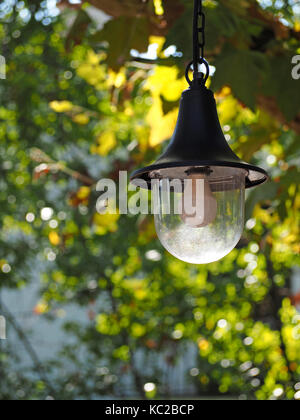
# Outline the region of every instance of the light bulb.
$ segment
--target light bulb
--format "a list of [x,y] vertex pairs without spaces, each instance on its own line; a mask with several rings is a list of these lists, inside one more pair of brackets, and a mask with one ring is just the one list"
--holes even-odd
[[193,228],[199,228],[204,227],[212,223],[215,219],[217,215],[217,200],[213,195],[210,186],[207,175],[194,173],[189,176],[185,183],[182,199],[182,209],[181,220],[187,225]]
[[[221,167],[210,167],[211,171],[210,175],[198,174],[187,176],[188,168],[176,173],[177,176],[182,176],[181,181],[185,186],[181,192],[175,189],[170,185],[175,179],[167,178],[161,170],[162,179],[156,192],[156,201],[159,209],[155,215],[155,225],[158,236],[163,246],[174,256],[183,261],[194,264],[206,264],[219,260],[231,252],[240,240],[244,226],[245,188],[245,181],[246,173],[244,169]],[[170,187],[167,195],[166,191],[166,180]],[[188,207],[183,207],[185,202]],[[181,213],[177,210],[181,208]]]

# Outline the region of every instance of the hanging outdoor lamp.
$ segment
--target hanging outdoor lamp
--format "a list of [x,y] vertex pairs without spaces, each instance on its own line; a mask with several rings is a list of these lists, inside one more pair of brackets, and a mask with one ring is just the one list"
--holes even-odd
[[[209,66],[204,57],[205,35],[205,16],[202,9],[202,0],[194,0],[194,56],[186,71],[186,78],[191,88],[183,92],[180,104],[179,115],[175,132],[164,154],[152,165],[136,171],[131,175],[131,182],[136,184],[138,180],[146,181],[149,189],[156,185],[154,194],[156,203],[155,224],[158,236],[163,246],[175,257],[186,262],[196,264],[204,264],[216,261],[230,253],[240,240],[244,227],[245,201],[245,189],[259,185],[267,181],[268,175],[263,169],[246,163],[240,160],[229,146],[222,131],[217,113],[216,103],[212,91],[208,90],[205,85],[209,76]],[[199,67],[202,63],[206,66],[206,75],[200,72]],[[193,81],[188,76],[193,64]]]

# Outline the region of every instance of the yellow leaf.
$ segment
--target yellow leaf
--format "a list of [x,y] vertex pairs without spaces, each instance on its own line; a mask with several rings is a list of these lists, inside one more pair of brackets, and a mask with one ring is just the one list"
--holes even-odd
[[59,235],[55,232],[50,232],[49,236],[49,240],[52,245],[54,246],[58,246],[60,243],[60,239]]
[[133,323],[131,327],[131,332],[133,336],[138,338],[144,336],[146,333],[146,327],[142,325],[137,323]]
[[179,100],[183,91],[188,87],[187,83],[184,77],[178,79],[179,71],[177,67],[157,66],[155,69],[154,74],[148,78],[148,80],[145,86],[146,89],[151,91],[154,96],[158,96],[162,95],[166,100],[171,102]]
[[56,112],[59,113],[67,112],[72,110],[73,109],[73,105],[71,102],[67,101],[53,101],[51,102],[50,103],[50,108]]
[[118,214],[107,214],[101,215],[97,213],[94,216],[93,220],[95,227],[95,233],[102,236],[110,232],[112,233],[117,231],[118,227],[117,223],[119,219],[120,215]]
[[158,16],[162,16],[164,14],[164,10],[162,2],[162,0],[153,0],[155,10],[155,14]]
[[81,125],[85,125],[89,123],[89,117],[85,114],[79,114],[75,116],[73,116],[72,120],[76,123]]
[[231,96],[227,96],[218,106],[218,110],[221,124],[224,125],[231,122],[231,121],[238,113],[238,103],[235,98]]
[[186,89],[187,85],[185,78],[178,78],[179,72],[177,67],[156,66],[153,76],[150,76],[145,86],[146,89],[152,93],[153,100],[153,104],[147,117],[147,121],[151,128],[151,131],[149,144],[153,147],[168,139],[172,136],[176,124],[178,113],[178,109],[176,108],[165,116],[164,114],[162,105],[161,96],[168,102],[175,102],[179,100],[183,91]]
[[97,316],[96,321],[96,328],[99,333],[106,335],[117,335],[119,334],[121,329],[120,328],[118,320],[112,315],[102,314],[101,314]]
[[147,291],[140,289],[138,290],[136,290],[135,295],[135,297],[139,300],[144,300],[147,296]]
[[92,65],[98,65],[100,61],[102,56],[101,54],[96,54],[92,49],[88,51],[87,58],[86,62]]
[[207,340],[203,339],[199,339],[198,344],[199,349],[203,351],[207,351],[209,348],[209,342]]
[[151,45],[156,44],[157,46],[157,54],[158,56],[161,52],[165,43],[165,37],[157,36],[150,36],[149,40],[149,44]]
[[115,135],[112,131],[105,131],[100,137],[99,135],[98,142],[97,153],[102,156],[107,156],[110,151],[115,147],[117,143]]
[[47,312],[48,312],[49,309],[48,304],[44,301],[40,301],[35,307],[34,309],[34,313],[37,315],[41,315]]
[[177,120],[178,114],[178,110],[177,108],[172,111],[166,115],[163,114],[162,104],[160,98],[156,97],[150,110],[147,117],[147,121],[151,128],[151,132],[149,142],[150,146],[154,147],[158,145],[171,137],[174,131]]
[[91,190],[90,187],[83,186],[82,188],[81,186],[77,193],[77,197],[81,200],[85,200],[85,199],[89,198],[90,194],[91,194]]
[[97,55],[93,50],[89,50],[86,60],[78,67],[77,72],[78,75],[92,85],[100,88],[106,80],[107,76],[106,71],[104,66],[99,63],[105,58],[105,54],[101,53]]
[[126,106],[124,110],[124,115],[126,115],[128,117],[133,117],[134,115],[134,111],[130,105],[128,104],[126,104]]
[[109,69],[108,73],[109,77],[108,76],[107,83],[109,87],[110,87],[114,86],[119,89],[120,88],[125,84],[126,80],[125,70],[123,69],[122,69],[117,73],[110,69]]

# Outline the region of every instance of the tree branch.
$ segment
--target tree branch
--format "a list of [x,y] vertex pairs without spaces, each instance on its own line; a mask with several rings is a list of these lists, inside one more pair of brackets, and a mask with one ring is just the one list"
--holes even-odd
[[300,134],[300,114],[298,114],[294,120],[290,121],[290,122],[286,120],[283,114],[278,107],[278,106],[275,99],[271,97],[268,97],[261,95],[257,97],[257,105],[271,115],[282,124],[283,124],[289,127],[294,130],[297,134]]
[[[89,3],[93,6],[101,10],[107,14],[115,18],[126,16],[129,17],[145,17],[149,20],[150,26],[151,34],[159,36],[164,36],[173,24],[182,14],[185,8],[179,0],[164,0],[163,4],[165,13],[164,16],[156,16],[152,1],[148,0],[144,1],[140,0],[90,0]],[[68,0],[63,0],[60,4],[64,6],[70,7]]]
[[[156,16],[152,3],[152,1],[130,0],[90,0],[89,3],[111,16],[117,18],[121,16],[138,17],[146,17],[150,23],[150,33],[154,35],[165,36],[175,21],[181,17],[186,8],[180,0],[164,0],[163,4],[165,13],[163,17]],[[249,0],[245,3],[245,7],[238,7],[232,2],[225,0],[219,0],[222,4],[230,10],[238,17],[249,22],[261,25],[262,29],[267,30],[270,34],[271,39],[284,42],[293,39],[297,41],[300,40],[300,31],[289,27],[281,22],[277,16],[270,12],[263,9],[256,0]],[[286,125],[292,129],[298,134],[300,134],[300,114],[292,121],[287,121],[277,105],[275,98],[263,96],[257,97],[257,105],[264,110],[275,117],[279,122]],[[134,58],[135,62],[148,65],[160,63],[156,60],[146,60],[139,58]],[[254,49],[260,49],[259,45],[254,45],[250,47]],[[64,1],[61,3],[67,6],[68,2]]]
[[18,323],[13,315],[6,306],[3,302],[0,302],[0,309],[4,316],[9,322],[13,327],[24,346],[34,365],[36,370],[39,375],[41,380],[45,383],[52,395],[52,396],[56,398],[56,392],[54,388],[51,384],[40,361],[38,356],[26,335],[23,331],[21,327]]
[[30,155],[32,160],[39,163],[47,165],[47,169],[51,170],[51,166],[57,171],[62,172],[84,184],[92,187],[96,183],[94,179],[75,170],[68,168],[64,163],[55,161],[44,152],[37,148],[33,148]]

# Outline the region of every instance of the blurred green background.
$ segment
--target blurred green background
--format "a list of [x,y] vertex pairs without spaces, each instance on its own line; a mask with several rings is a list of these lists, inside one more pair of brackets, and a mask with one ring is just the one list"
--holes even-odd
[[205,0],[207,20],[207,57],[214,71],[209,84],[215,93],[222,125],[231,146],[243,159],[262,166],[270,172],[272,181],[247,195],[245,232],[237,248],[221,261],[205,266],[186,265],[170,256],[157,241],[152,216],[97,215],[95,205],[98,197],[95,187],[98,180],[105,177],[117,180],[120,169],[129,171],[153,161],[165,146],[174,129],[181,92],[187,87],[184,77],[185,66],[192,56],[192,0],[94,0],[89,2],[48,0],[42,1],[3,0],[0,5],[0,53],[6,60],[6,80],[0,80],[0,313],[6,318],[7,340],[0,340],[0,399],[184,398],[300,399],[300,315],[299,226],[299,193],[300,81],[292,78],[292,57],[300,53],[300,3],[293,0]]

